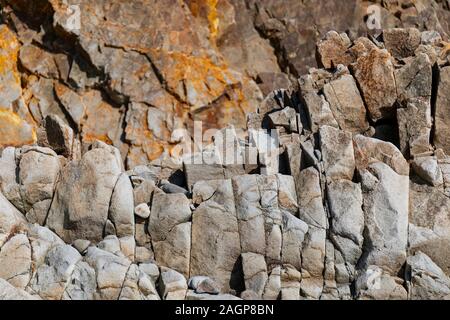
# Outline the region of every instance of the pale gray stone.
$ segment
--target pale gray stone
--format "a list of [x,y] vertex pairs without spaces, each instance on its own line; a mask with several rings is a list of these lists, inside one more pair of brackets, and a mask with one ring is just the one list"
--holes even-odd
[[68,245],[60,245],[52,248],[46,254],[44,263],[37,269],[31,281],[30,285],[34,292],[44,299],[56,300],[60,300],[63,296],[67,283],[71,277],[76,265],[82,258],[76,249]]
[[426,182],[431,185],[436,187],[443,185],[444,182],[442,172],[440,168],[436,157],[428,156],[430,157],[418,157],[412,161],[412,167],[415,173]]
[[32,259],[30,242],[25,234],[18,234],[15,235],[1,247],[0,256],[0,277],[6,280],[15,287],[21,289],[25,289],[30,280],[32,272]]
[[410,291],[411,299],[416,300],[450,300],[450,278],[426,255],[421,252],[417,252],[414,256],[409,256],[407,262],[411,272],[411,287]]
[[161,267],[161,274],[159,280],[159,288],[160,296],[165,300],[184,300],[187,293],[188,286],[186,280],[183,275],[175,271],[165,267]]
[[350,75],[344,75],[338,79],[332,81],[324,86],[324,93],[326,98],[329,103],[333,114],[341,129],[347,131],[354,133],[362,133],[368,130],[369,126],[366,116],[366,110],[354,78]]
[[156,261],[160,265],[166,266],[178,271],[185,275],[189,275],[189,264],[191,245],[191,214],[190,203],[184,194],[155,194],[153,198],[150,219],[149,218],[148,230],[151,237]]
[[118,179],[115,186],[111,197],[109,209],[109,218],[114,225],[118,237],[134,236],[135,229],[134,222],[134,208],[133,189],[129,177],[125,174],[121,174]]
[[370,242],[370,246],[364,246],[363,263],[364,266],[375,265],[381,267],[387,272],[395,276],[406,260],[406,256],[409,204],[409,177],[405,176],[399,175],[387,165],[381,162],[370,164],[367,170],[362,176],[363,195],[365,219],[365,240]]
[[97,290],[94,295],[94,299],[107,300],[118,300],[126,275],[131,263],[128,259],[119,257],[111,253],[95,247],[89,247],[84,260],[95,270],[97,286]]
[[246,290],[250,290],[256,293],[256,298],[261,299],[263,293],[268,279],[267,268],[264,256],[259,254],[251,253],[241,253],[242,261],[243,272]]
[[192,244],[190,262],[190,276],[208,276],[215,280],[218,284],[221,292],[227,292],[230,288],[234,286],[239,279],[239,274],[235,271],[235,266],[239,258],[241,251],[239,230],[232,185],[231,180],[213,180],[197,182],[194,186],[193,191],[194,202],[200,205],[193,211],[192,222]]

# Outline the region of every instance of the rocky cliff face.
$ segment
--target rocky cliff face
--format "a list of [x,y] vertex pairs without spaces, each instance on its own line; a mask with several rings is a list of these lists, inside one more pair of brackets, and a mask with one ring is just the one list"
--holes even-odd
[[[315,67],[315,43],[330,30],[347,31],[352,40],[365,33],[380,33],[375,28],[414,27],[424,30],[437,30],[445,39],[450,30],[448,4],[444,1],[422,0],[381,1],[339,0],[326,1],[180,0],[161,1],[143,0],[126,3],[122,1],[46,0],[1,0],[2,13],[0,39],[0,89],[0,147],[26,145],[37,141],[37,131],[47,115],[55,114],[72,127],[76,139],[86,150],[96,139],[118,147],[128,169],[166,155],[173,155],[173,150],[180,142],[192,138],[194,121],[203,121],[205,130],[231,124],[238,128],[246,128],[246,114],[256,111],[263,98],[273,90],[288,87],[311,67]],[[337,50],[345,50],[348,43],[337,43]],[[331,56],[324,66],[328,69],[334,61]]]
[[[375,2],[351,1],[328,1],[322,6],[310,1],[175,1],[163,7],[159,1],[39,1],[2,1],[4,23],[0,29],[0,233],[0,298],[12,299],[450,299],[450,145],[449,136],[450,52],[447,40],[448,3],[429,1],[385,1],[379,7],[385,31],[371,30],[367,36],[367,7]],[[224,128],[198,141],[182,155],[179,147],[192,141],[195,120],[202,120],[206,128]],[[78,4],[82,23],[72,20],[77,9]]]

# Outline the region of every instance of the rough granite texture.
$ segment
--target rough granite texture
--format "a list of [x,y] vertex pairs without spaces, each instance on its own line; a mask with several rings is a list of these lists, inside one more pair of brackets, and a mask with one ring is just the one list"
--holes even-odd
[[[291,300],[450,299],[450,43],[450,13],[447,1],[364,1],[178,0],[98,1],[76,0],[0,0],[0,261],[0,299],[92,300],[97,299],[167,300],[242,299]],[[203,121],[204,129],[223,129],[186,154],[178,154],[179,146],[191,140],[195,121]],[[382,30],[367,30],[367,6],[379,4]],[[79,7],[81,21],[79,29],[73,15]]]

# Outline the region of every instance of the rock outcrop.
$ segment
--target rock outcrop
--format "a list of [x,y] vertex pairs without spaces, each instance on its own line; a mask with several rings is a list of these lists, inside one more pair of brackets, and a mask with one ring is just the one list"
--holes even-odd
[[[163,6],[158,1],[142,0],[130,4],[119,1],[77,1],[44,0],[35,2],[2,0],[0,35],[0,299],[104,300],[305,299],[319,300],[384,299],[450,299],[450,155],[448,107],[449,85],[448,4],[399,6],[387,1],[380,7],[383,25],[392,27],[363,36],[367,24],[361,24],[367,4],[360,1],[326,1],[336,14],[336,30],[349,27],[349,33],[328,32],[331,23],[323,8],[288,0],[277,5],[272,1],[171,1]],[[196,141],[192,135],[198,119],[209,129],[221,129]],[[80,7],[81,26],[72,19]],[[317,39],[317,64],[311,63]],[[193,148],[178,152],[187,143]],[[303,16],[308,7],[313,15]]]

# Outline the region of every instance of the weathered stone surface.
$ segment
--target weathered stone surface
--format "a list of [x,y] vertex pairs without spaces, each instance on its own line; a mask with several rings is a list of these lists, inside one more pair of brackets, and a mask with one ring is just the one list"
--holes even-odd
[[4,244],[9,237],[10,237],[11,233],[18,229],[20,225],[25,223],[25,220],[22,214],[6,199],[4,195],[0,191],[0,246]]
[[84,117],[87,116],[86,112],[87,106],[85,105],[90,105],[89,95],[80,96],[80,95],[70,89],[70,88],[58,83],[55,83],[55,93],[58,99],[61,103],[75,125],[78,132],[82,129],[82,124],[84,121]]
[[[74,29],[67,1],[3,0],[0,33],[0,242],[1,270],[21,287],[17,290],[1,283],[0,297],[25,296],[22,289],[44,299],[226,299],[238,296],[244,299],[392,299],[445,297],[449,265],[449,223],[450,167],[445,144],[445,69],[448,64],[448,5],[442,1],[411,2],[379,1],[382,27],[413,26],[421,28],[387,30],[382,38],[378,27],[370,29],[369,2],[332,0],[315,2],[283,1],[168,1],[139,0],[134,2],[79,0],[82,25]],[[197,140],[186,156],[180,147],[191,144],[198,119],[203,121],[203,131],[233,125],[263,131],[234,133],[230,141],[216,134]],[[185,277],[208,276],[217,286],[207,281],[188,291]],[[320,37],[316,57],[326,69],[314,69],[315,42]],[[134,216],[136,205],[143,205],[146,212]],[[432,260],[416,259],[422,252]],[[262,102],[260,90],[269,96]],[[433,28],[441,33],[420,31]],[[272,137],[265,130],[275,128]],[[96,140],[116,146],[116,150]],[[309,68],[307,75],[295,80]],[[233,159],[225,157],[232,150]],[[413,263],[405,264],[407,255]]]
[[282,127],[289,131],[290,132],[299,132],[297,122],[296,113],[295,109],[288,107],[270,114],[269,113],[269,117],[272,123],[273,127]]
[[158,293],[155,288],[155,284],[153,282],[147,274],[141,271],[137,265],[133,264],[129,268],[120,293],[119,300],[160,300]]
[[409,165],[402,154],[392,143],[386,142],[372,138],[365,137],[361,135],[358,135],[353,138],[356,164],[357,169],[362,169],[366,168],[373,163],[382,162],[387,165],[399,175],[409,176]]
[[324,168],[327,178],[331,180],[345,179],[352,180],[355,169],[355,162],[352,137],[351,133],[348,133],[332,127],[326,126],[320,127],[320,140],[322,156],[324,164]]
[[427,157],[423,157],[417,158],[412,162],[412,167],[415,173],[421,178],[428,183],[433,186],[441,186],[444,182],[442,172],[439,166],[436,158],[431,156]]
[[407,102],[406,108],[401,108],[397,109],[397,118],[399,130],[400,149],[405,156],[413,156],[423,154],[431,151],[430,139],[431,137],[432,125],[431,104],[427,101],[420,99],[412,99]]
[[57,153],[62,155],[68,157],[76,156],[76,143],[74,140],[74,133],[71,127],[67,125],[56,115],[49,115],[43,120],[41,131],[38,131],[38,144],[53,149]]
[[146,219],[150,216],[150,209],[147,203],[142,203],[138,205],[137,205],[134,210],[135,215],[141,218]]
[[1,191],[6,199],[10,201],[15,207],[23,210],[23,206],[20,193],[19,184],[17,180],[18,162],[16,154],[18,153],[18,149],[12,147],[8,147],[3,150],[0,159],[0,163],[2,170],[0,170],[0,185]]
[[348,180],[340,180],[330,183],[327,187],[327,192],[329,207],[331,215],[331,223],[330,228],[332,233],[331,238],[336,247],[342,254],[346,262],[351,265],[355,266],[361,256],[364,237],[363,239],[364,221],[363,202],[361,186]]
[[74,268],[71,276],[67,283],[62,299],[65,300],[93,300],[97,287],[95,270],[84,261],[79,261]]
[[363,133],[370,127],[366,118],[366,110],[354,78],[350,75],[344,75],[338,79],[332,81],[324,86],[324,93],[326,98],[329,103],[333,114],[341,129],[347,131],[355,133]]
[[129,177],[125,174],[121,174],[118,179],[114,187],[111,197],[109,207],[109,218],[115,226],[117,236],[119,237],[134,236],[135,229],[134,222],[134,214],[133,209],[134,207],[133,190]]
[[80,161],[71,161],[61,172],[61,180],[58,182],[54,200],[50,209],[47,221],[47,225],[66,241],[70,242],[77,239],[84,239],[94,241],[102,240],[104,228],[108,217],[109,206],[112,194],[121,170],[121,164],[114,152],[116,149],[104,146],[100,144],[99,147],[93,149],[87,152]]
[[365,300],[382,300],[386,299],[391,300],[406,300],[408,293],[402,285],[402,280],[392,276],[383,271],[382,269],[376,266],[370,266],[365,272],[360,275],[356,281],[356,289],[358,293],[358,299]]
[[380,267],[387,272],[394,275],[400,270],[406,259],[406,250],[408,238],[407,232],[408,228],[409,188],[409,178],[398,174],[387,165],[381,162],[376,162],[368,166],[368,168],[361,173],[364,205],[365,221],[365,233],[366,241],[369,241],[370,246],[365,246],[363,256],[363,266],[375,265]]
[[169,267],[185,275],[189,275],[189,264],[191,245],[191,213],[189,200],[182,194],[155,194],[153,198],[151,212],[148,226],[148,230],[151,237],[156,260],[158,264]]
[[416,57],[409,59],[403,67],[395,71],[395,78],[397,89],[398,99],[403,102],[406,102],[411,99],[418,98],[423,99],[428,102],[431,96],[433,75],[432,74],[432,65],[428,55],[421,53],[416,56]]
[[220,289],[215,281],[208,277],[196,276],[191,278],[190,278],[188,282],[188,287],[194,290],[196,294],[210,294],[214,295],[220,293]]
[[434,140],[436,147],[441,148],[445,151],[446,154],[450,154],[450,132],[448,124],[449,122],[449,97],[448,93],[450,89],[450,67],[445,67],[440,70],[440,77],[437,98],[436,102],[435,121],[435,131]]
[[190,276],[196,276],[207,275],[213,279],[218,283],[221,292],[227,292],[232,287],[236,286],[238,275],[236,267],[241,251],[239,236],[239,230],[232,185],[230,180],[214,180],[210,181],[202,181],[195,184],[193,190],[193,199],[199,205],[193,213],[192,220],[192,243],[190,263]]
[[81,256],[76,249],[68,245],[61,245],[51,248],[46,254],[44,263],[37,269],[31,281],[31,289],[44,299],[59,300],[63,297],[67,282],[70,278],[76,264],[81,260]]
[[409,242],[409,252],[412,254],[419,251],[425,254],[429,257],[448,275],[450,274],[449,261],[450,263],[450,256],[448,253],[450,234],[450,218],[448,214],[450,207],[450,201],[440,189],[423,184],[419,184],[410,182],[410,209]]
[[[54,151],[48,148],[32,147],[24,147],[21,149],[18,180],[20,185],[20,189],[24,212],[28,211],[37,204],[45,200],[49,200],[53,198],[53,194],[60,169],[60,163]],[[50,203],[46,202],[47,207],[43,209],[45,213],[48,211]]]
[[26,235],[22,234],[17,234],[2,246],[0,253],[0,277],[6,280],[16,288],[25,289],[29,282],[31,277],[31,266],[32,260],[30,243]]
[[21,65],[25,68],[30,72],[47,78],[58,78],[59,74],[56,63],[53,57],[49,52],[45,51],[34,45],[30,44],[29,45],[25,45],[20,48],[19,58]]
[[97,291],[94,295],[94,299],[109,300],[116,300],[119,298],[123,283],[124,283],[131,262],[125,258],[121,258],[111,253],[95,247],[90,247],[87,252],[85,258],[87,263],[95,270],[97,287]]
[[15,287],[9,283],[5,280],[0,278],[0,300],[36,300],[37,298],[30,295],[30,294],[23,290],[21,290]]
[[408,257],[407,261],[411,274],[411,299],[416,300],[443,300],[441,299],[450,300],[450,278],[426,255],[418,251],[414,256]]
[[319,95],[315,92],[303,92],[302,82],[302,78],[300,78],[300,85],[302,89],[302,97],[306,105],[308,112],[308,116],[310,124],[311,130],[316,133],[321,126],[326,125],[338,128],[339,126],[330,108],[330,105],[323,95]]
[[354,67],[355,78],[358,83],[363,98],[367,107],[370,118],[375,122],[381,119],[394,116],[395,112],[394,105],[397,99],[396,80],[394,74],[394,65],[390,53],[386,50],[382,50],[374,48],[365,55],[359,57]]
[[399,59],[408,57],[413,55],[415,51],[421,42],[421,34],[419,30],[414,28],[406,29],[400,29],[388,29],[383,32],[383,39],[385,43],[387,49],[391,52],[394,57]]
[[161,267],[161,274],[159,280],[159,289],[161,297],[165,300],[183,300],[187,293],[188,286],[186,280],[183,275],[175,271],[165,267]]
[[265,254],[265,239],[264,216],[260,206],[260,195],[258,187],[257,177],[250,175],[232,178],[237,217],[238,218],[241,249],[244,252],[250,252],[254,253]]
[[267,268],[264,256],[252,253],[242,253],[242,264],[246,290],[250,290],[255,292],[258,298],[262,297],[266,283],[268,279]]

